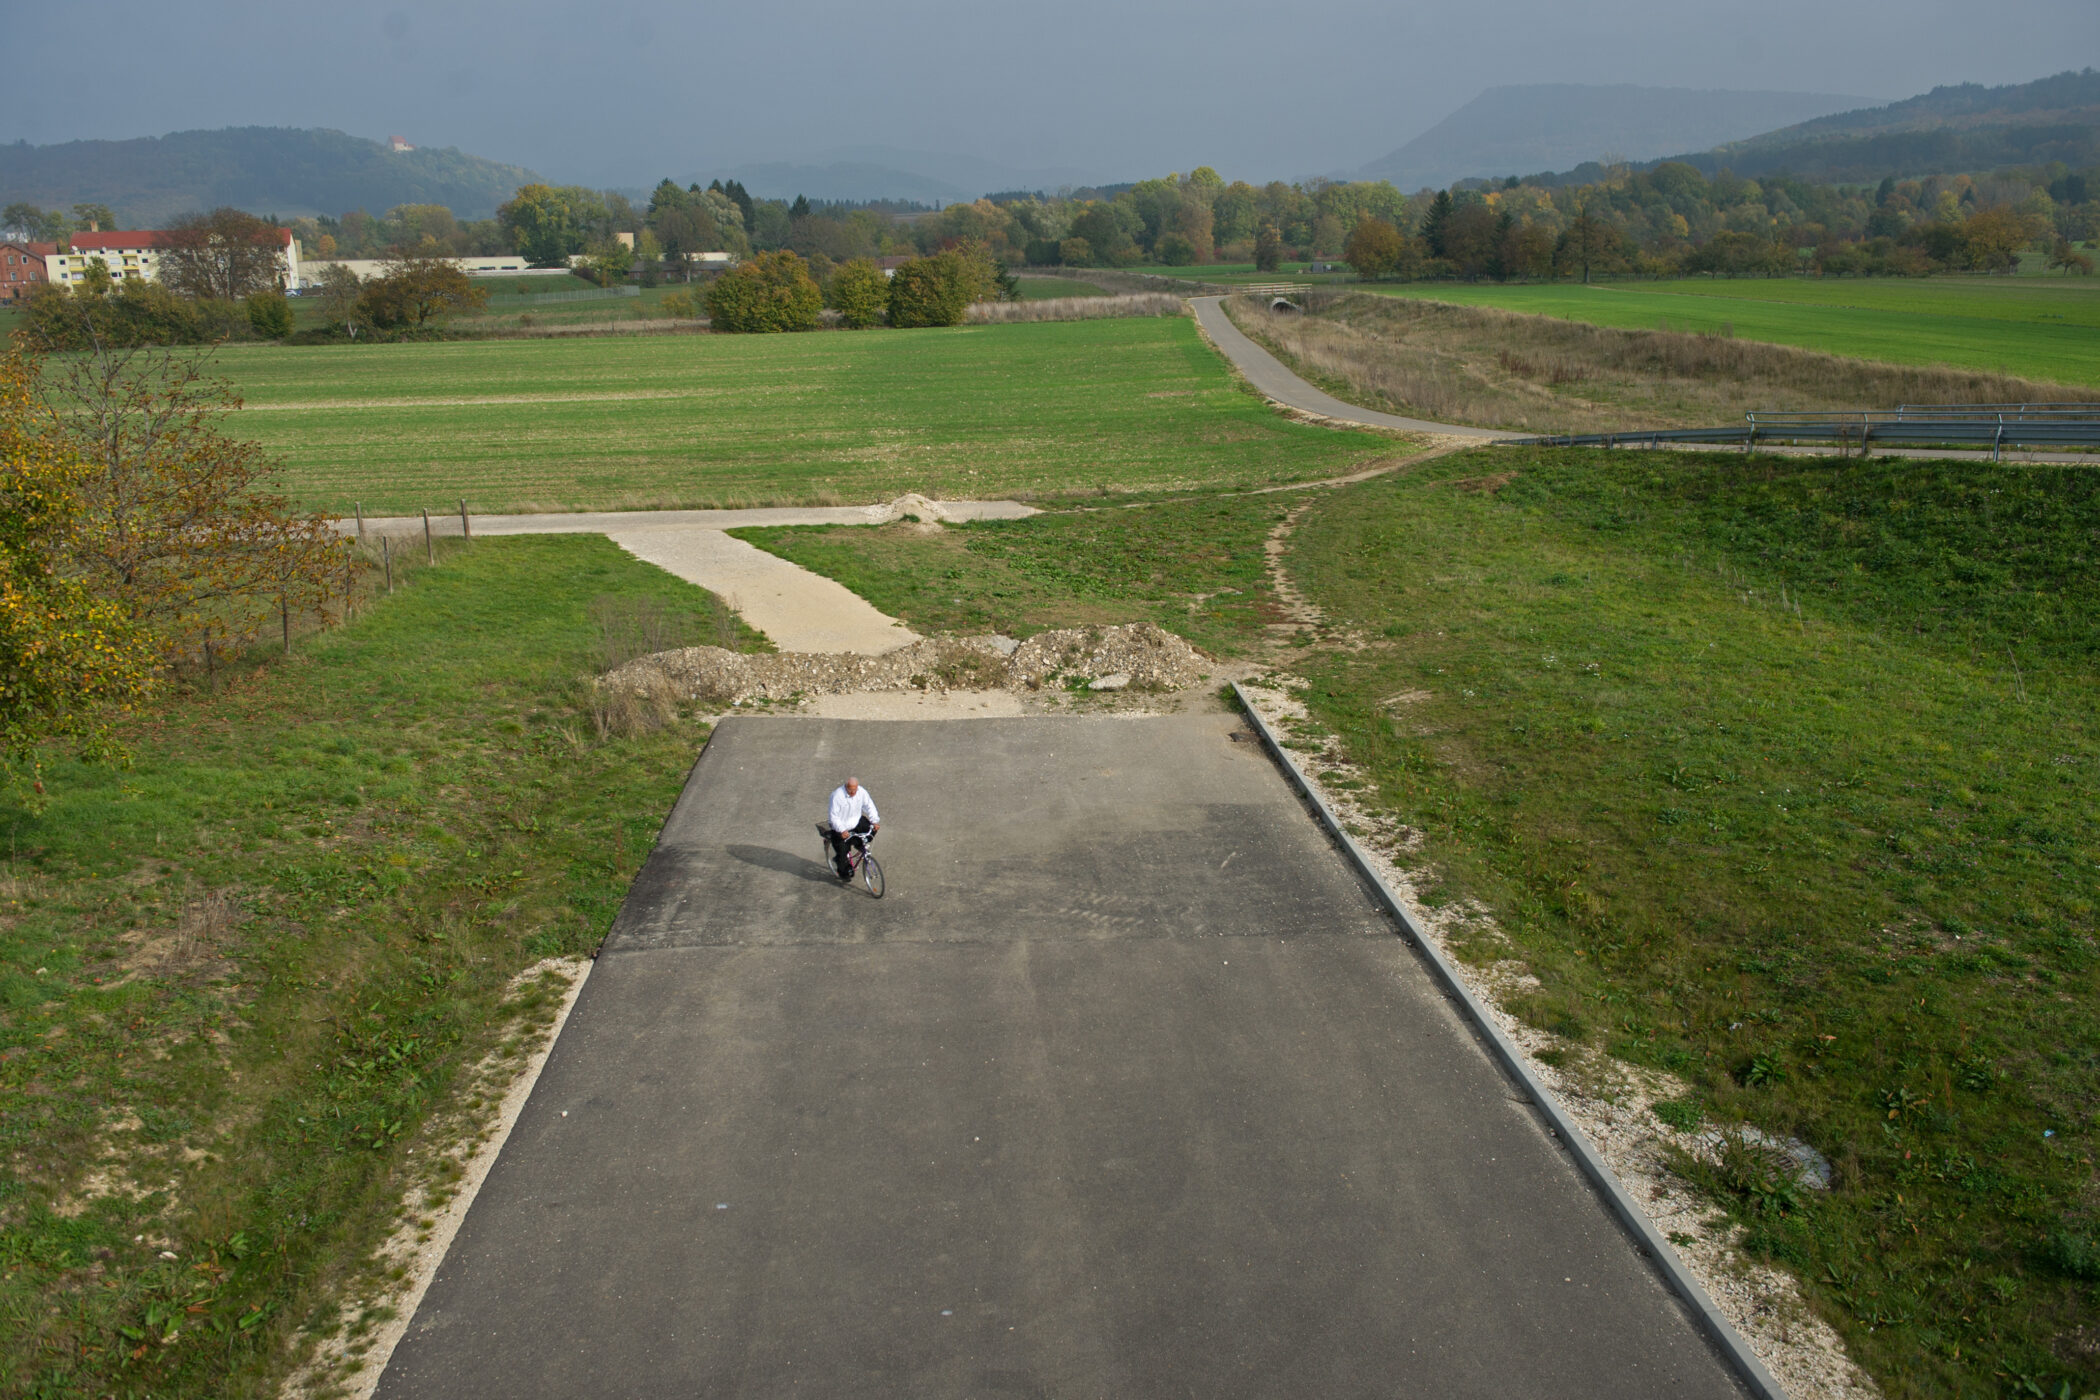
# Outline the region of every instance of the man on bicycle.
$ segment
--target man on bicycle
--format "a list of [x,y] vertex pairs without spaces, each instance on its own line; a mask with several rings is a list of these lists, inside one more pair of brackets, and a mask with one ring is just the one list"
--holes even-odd
[[832,853],[834,869],[841,879],[850,881],[854,875],[847,859],[850,840],[856,836],[864,837],[880,829],[879,813],[870,795],[855,777],[850,776],[830,795],[828,820],[821,828]]

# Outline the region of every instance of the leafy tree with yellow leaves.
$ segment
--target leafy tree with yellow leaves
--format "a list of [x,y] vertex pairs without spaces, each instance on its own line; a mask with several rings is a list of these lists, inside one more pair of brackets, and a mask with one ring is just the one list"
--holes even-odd
[[41,745],[66,738],[91,751],[108,750],[110,718],[141,703],[155,687],[157,657],[152,638],[119,601],[95,594],[84,579],[63,574],[61,566],[83,511],[82,485],[91,470],[46,431],[34,392],[34,366],[18,352],[0,360],[0,749],[8,760],[31,759]]

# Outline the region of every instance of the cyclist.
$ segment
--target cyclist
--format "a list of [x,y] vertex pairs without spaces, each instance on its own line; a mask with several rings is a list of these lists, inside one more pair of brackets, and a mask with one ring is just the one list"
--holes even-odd
[[830,796],[827,822],[819,826],[831,850],[834,870],[842,880],[851,881],[854,873],[847,861],[848,842],[856,836],[864,837],[880,829],[880,816],[872,798],[856,777],[849,776]]

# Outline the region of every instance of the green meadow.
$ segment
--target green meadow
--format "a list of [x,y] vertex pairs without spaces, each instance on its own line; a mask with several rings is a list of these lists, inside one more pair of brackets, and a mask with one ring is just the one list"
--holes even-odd
[[1743,1227],[1749,1252],[1789,1267],[1890,1397],[2087,1394],[2100,1382],[2100,1359],[2088,1346],[2100,1277],[2100,1206],[2091,1189],[2100,1115],[2095,768],[2100,766],[2092,557],[2100,495],[2089,469],[1916,462],[1742,461],[1736,456],[1506,450],[1449,457],[1315,500],[1291,539],[1287,567],[1329,618],[1369,640],[1304,663],[1311,712],[1341,735],[1356,766],[1343,780],[1423,835],[1437,902],[1477,898],[1500,926],[1460,940],[1469,960],[1521,957],[1542,984],[1509,1009],[1581,1046],[1681,1075],[1690,1095],[1668,1106],[1674,1126],[1747,1122],[1809,1141],[1837,1167],[1833,1190],[1804,1190],[1748,1152],[1685,1170]]
[[1544,284],[1362,284],[1358,290],[1566,318],[1608,327],[1725,334],[1898,364],[1942,364],[2100,389],[2100,280],[2053,278],[1811,279],[1788,278]]
[[467,500],[476,511],[874,501],[909,491],[959,499],[1090,491],[1155,491],[1272,484],[1343,474],[1394,448],[1390,438],[1292,423],[1238,386],[1185,317],[752,337],[676,335],[298,347],[234,345],[219,351],[216,364],[248,404],[231,426],[288,459],[288,485],[304,503],[337,511],[405,512]]

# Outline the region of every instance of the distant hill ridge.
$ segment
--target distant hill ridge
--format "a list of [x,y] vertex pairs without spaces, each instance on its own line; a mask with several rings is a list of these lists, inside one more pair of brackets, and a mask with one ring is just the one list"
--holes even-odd
[[1410,142],[1360,169],[1359,179],[1388,179],[1404,190],[1444,186],[1469,177],[1497,177],[1563,169],[1608,155],[1643,162],[1673,152],[1716,145],[1871,102],[1858,96],[1788,92],[1703,90],[1630,85],[1536,84],[1491,88]]
[[1833,114],[1677,157],[1711,173],[1725,166],[1746,178],[1784,172],[1808,180],[1858,183],[2061,161],[2075,168],[2100,163],[2100,73],[2089,67],[2022,84],[1988,87],[1976,84],[1944,86],[1896,103]]
[[242,127],[178,132],[161,137],[0,146],[0,204],[22,201],[49,208],[101,202],[129,226],[153,226],[187,211],[230,205],[282,217],[343,213],[360,207],[376,214],[403,203],[444,204],[462,218],[486,218],[522,184],[540,179],[531,169],[481,159],[452,148],[395,151],[379,142],[328,129]]

